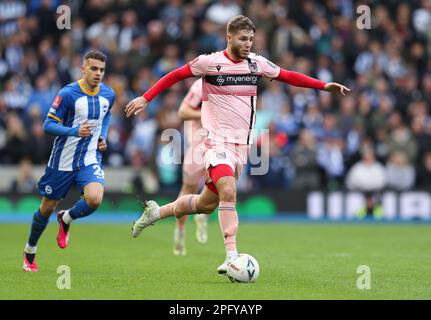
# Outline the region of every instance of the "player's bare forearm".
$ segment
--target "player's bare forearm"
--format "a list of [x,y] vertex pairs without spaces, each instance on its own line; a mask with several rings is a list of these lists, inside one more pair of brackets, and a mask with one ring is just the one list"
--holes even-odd
[[184,121],[191,120],[200,120],[201,118],[201,111],[197,109],[192,108],[191,106],[184,102],[180,105],[178,112],[178,114],[179,118]]

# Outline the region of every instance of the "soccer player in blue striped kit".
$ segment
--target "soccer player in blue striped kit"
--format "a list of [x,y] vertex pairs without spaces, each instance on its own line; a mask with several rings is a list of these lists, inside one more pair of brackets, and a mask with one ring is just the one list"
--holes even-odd
[[77,201],[72,208],[58,212],[59,231],[57,237],[58,246],[63,249],[67,247],[69,238],[70,224],[73,220],[85,217],[93,213],[102,202],[104,190],[104,174],[101,162],[101,153],[107,149],[106,139],[111,115],[111,111],[115,98],[115,93],[110,87],[101,82],[105,72],[106,57],[103,53],[94,50],[85,54],[82,67],[83,78],[62,88],[52,105],[44,123],[44,132],[56,136],[50,158],[44,174],[38,183],[39,192],[42,197],[41,204],[33,217],[29,239],[25,247],[23,269],[28,272],[38,272],[38,267],[36,261],[37,242],[48,224],[49,218],[59,203],[66,195],[74,183],[78,185],[83,193],[83,198]]

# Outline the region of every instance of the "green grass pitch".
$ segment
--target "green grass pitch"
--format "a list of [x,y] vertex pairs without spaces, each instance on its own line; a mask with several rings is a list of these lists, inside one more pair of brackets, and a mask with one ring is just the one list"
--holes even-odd
[[[22,268],[22,253],[30,227],[24,224],[0,224],[0,299],[226,299],[431,299],[431,225],[397,224],[359,224],[256,224],[241,222],[237,238],[239,251],[254,255],[260,264],[260,276],[255,284],[231,283],[226,276],[217,275],[216,268],[224,259],[224,249],[217,221],[209,223],[209,239],[206,245],[198,244],[194,237],[195,226],[190,220],[187,226],[187,254],[184,258],[172,255],[173,221],[159,223],[147,229],[136,240],[130,236],[131,224],[74,224],[71,230],[71,241],[67,249],[62,250],[57,247],[56,240],[57,224],[51,222],[39,243],[37,259],[40,271],[35,274],[23,273]],[[71,290],[59,290],[56,285],[58,277],[57,268],[62,265],[70,266],[71,273]],[[371,273],[371,290],[359,290],[356,285],[359,274],[356,269],[361,265],[369,265]]]

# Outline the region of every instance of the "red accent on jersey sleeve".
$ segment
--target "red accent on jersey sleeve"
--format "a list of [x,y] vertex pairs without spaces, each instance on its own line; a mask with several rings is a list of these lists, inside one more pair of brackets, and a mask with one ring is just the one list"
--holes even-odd
[[159,80],[156,84],[146,91],[142,96],[149,102],[155,98],[159,94],[173,85],[178,82],[185,79],[193,76],[189,64],[187,64],[170,72]]
[[296,86],[308,88],[313,88],[323,90],[326,84],[325,82],[305,75],[297,72],[289,71],[284,69],[280,69],[280,73],[276,79],[277,80]]
[[58,109],[59,106],[62,100],[62,97],[58,95],[57,95],[54,100],[52,106],[53,108]]

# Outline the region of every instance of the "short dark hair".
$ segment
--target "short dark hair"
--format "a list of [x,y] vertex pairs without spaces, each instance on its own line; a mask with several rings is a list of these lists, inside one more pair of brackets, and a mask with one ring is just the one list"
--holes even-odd
[[92,50],[88,52],[84,55],[84,60],[93,59],[100,60],[98,61],[106,62],[107,58],[107,56],[101,52],[97,50]]
[[241,30],[252,30],[254,33],[256,30],[256,28],[254,24],[249,18],[242,15],[238,15],[229,20],[229,21],[227,25],[227,32],[230,33],[235,33]]

